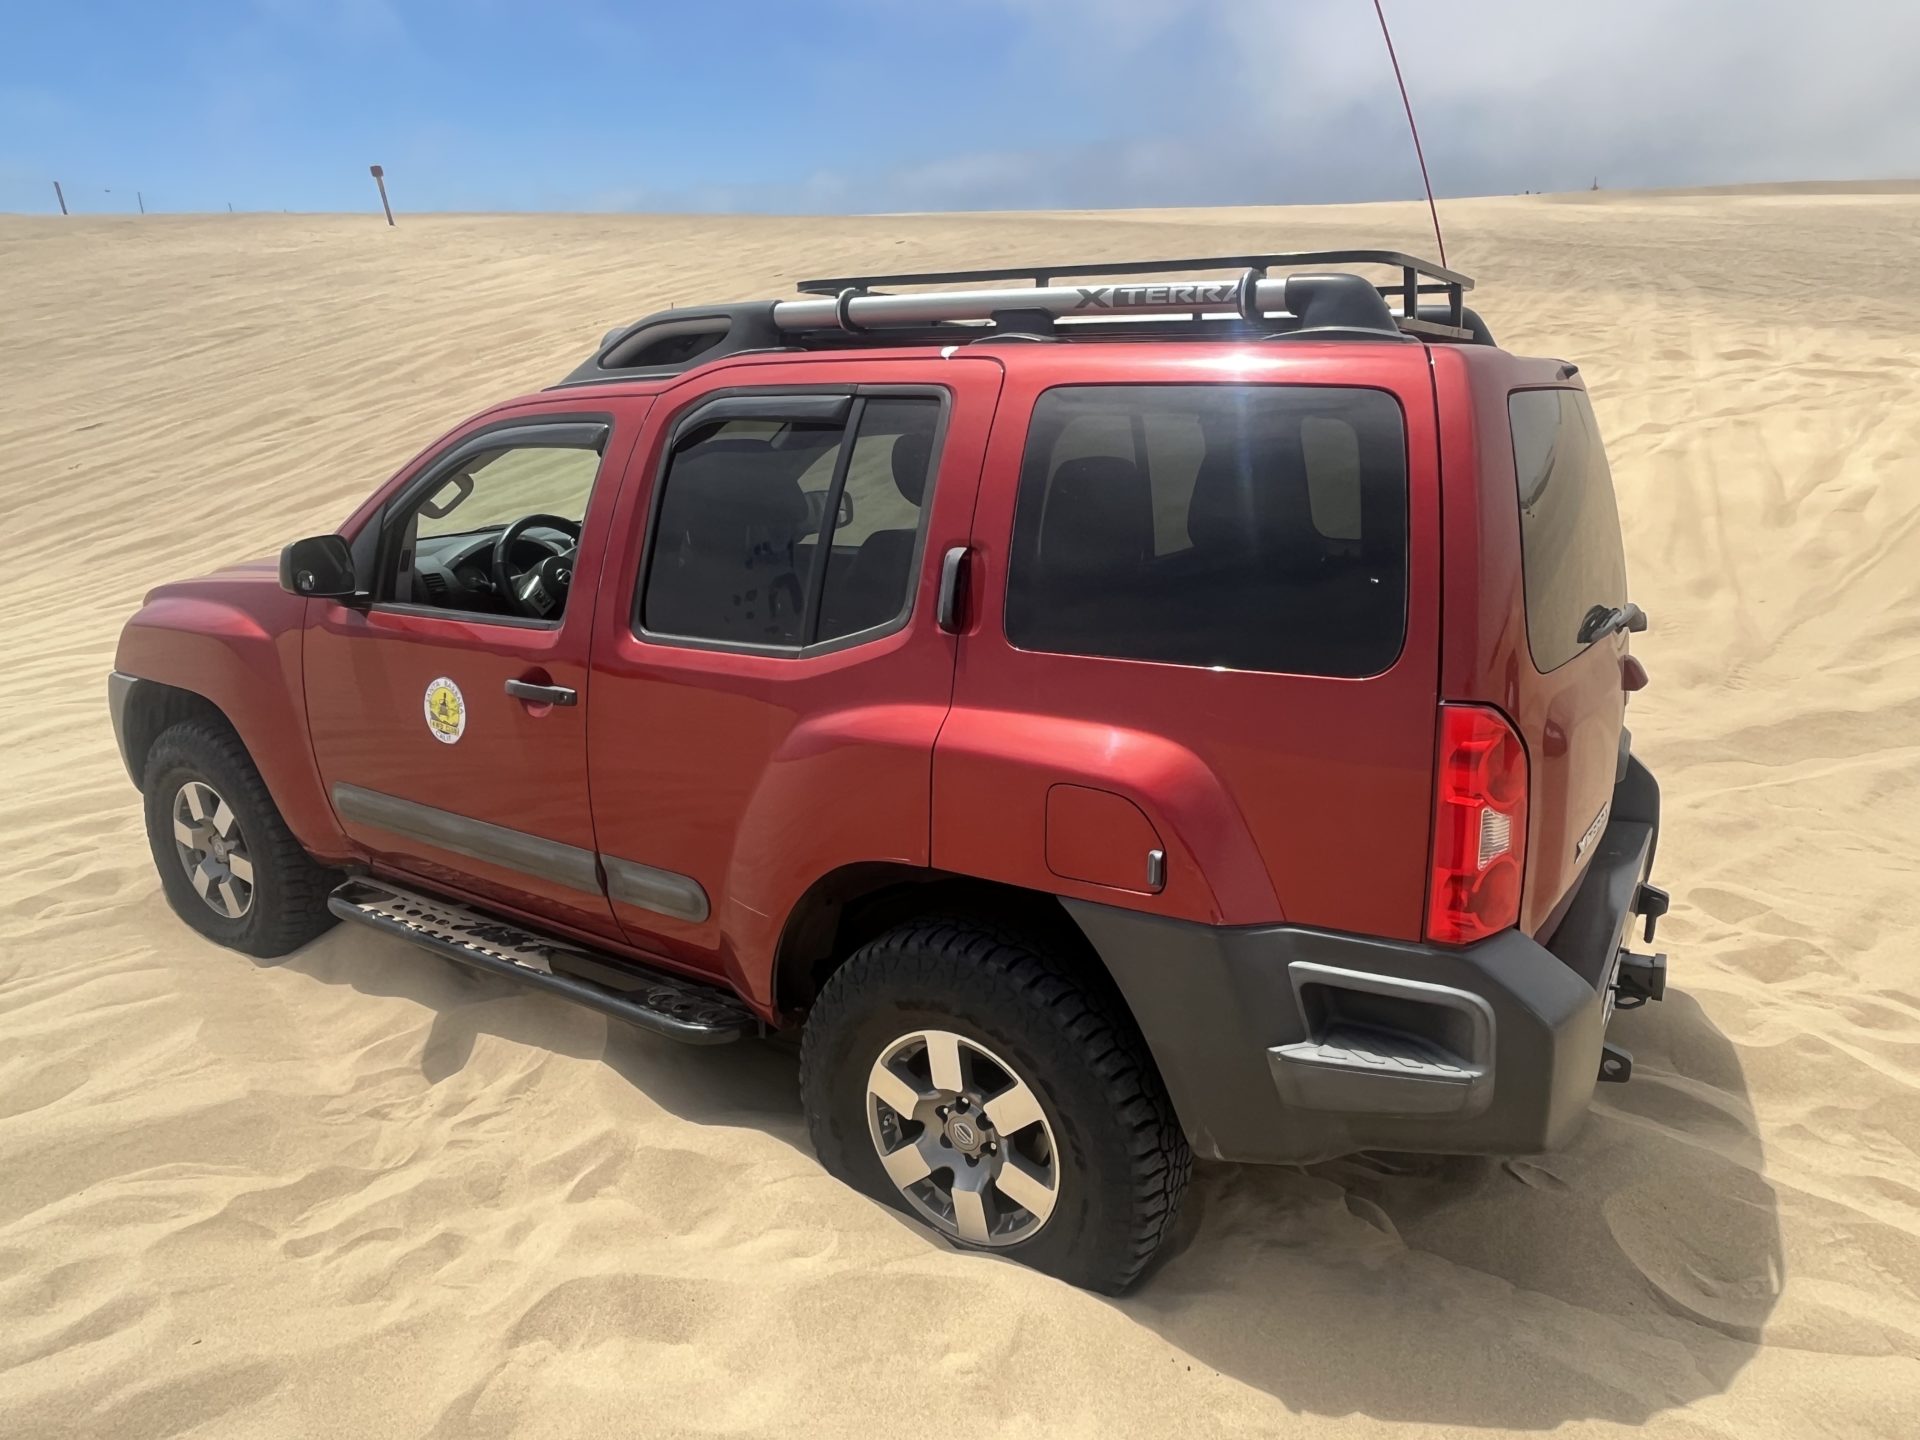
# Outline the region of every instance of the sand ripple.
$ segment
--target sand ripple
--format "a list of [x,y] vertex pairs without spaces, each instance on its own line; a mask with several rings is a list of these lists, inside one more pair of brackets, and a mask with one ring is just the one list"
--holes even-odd
[[0,504],[12,542],[0,575],[0,837],[0,1434],[27,1437],[694,1434],[1416,1434],[1640,1425],[1671,1436],[1912,1435],[1920,1405],[1920,866],[1913,837],[1920,818],[1920,305],[1888,256],[1920,261],[1920,195],[1892,192],[1451,202],[1451,245],[1510,345],[1579,360],[1613,445],[1652,682],[1629,721],[1666,787],[1674,997],[1620,1022],[1639,1063],[1565,1154],[1497,1162],[1367,1157],[1302,1171],[1203,1168],[1175,1251],[1139,1293],[1113,1304],[930,1242],[822,1176],[806,1149],[787,1049],[677,1050],[368,935],[335,932],[284,964],[263,967],[201,943],[163,908],[101,702],[118,626],[147,587],[329,527],[401,459],[478,404],[564,374],[606,326],[663,305],[751,295],[846,265],[1422,242],[1420,208],[952,218],[409,218],[0,219]]

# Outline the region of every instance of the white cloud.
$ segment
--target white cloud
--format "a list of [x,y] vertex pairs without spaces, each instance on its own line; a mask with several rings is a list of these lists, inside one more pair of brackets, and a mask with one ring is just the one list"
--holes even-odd
[[[1908,176],[1920,167],[1920,90],[1911,73],[1920,51],[1920,3],[1909,0],[1591,0],[1578,4],[1531,0],[1391,0],[1387,7],[1437,190],[1446,195],[1582,188],[1594,177],[1610,188],[1770,180]],[[1365,0],[1223,0],[1174,6],[1147,0],[993,0],[1001,22],[1021,27],[1029,53],[1051,59],[1052,99],[1061,107],[1098,106],[1131,123],[1133,134],[1110,143],[1032,146],[940,155],[876,174],[837,169],[801,185],[753,192],[757,208],[948,209],[1359,200],[1416,195],[1418,175],[1372,4]]]

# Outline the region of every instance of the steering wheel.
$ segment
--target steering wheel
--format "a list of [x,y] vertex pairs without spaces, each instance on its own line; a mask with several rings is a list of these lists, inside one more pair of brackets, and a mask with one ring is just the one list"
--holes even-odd
[[[496,591],[505,597],[517,612],[532,619],[547,619],[564,604],[576,558],[581,524],[564,517],[536,513],[515,520],[498,535],[492,552],[491,569]],[[571,536],[574,543],[564,551],[550,555],[516,577],[509,565],[510,552],[526,531],[536,526],[556,530]]]

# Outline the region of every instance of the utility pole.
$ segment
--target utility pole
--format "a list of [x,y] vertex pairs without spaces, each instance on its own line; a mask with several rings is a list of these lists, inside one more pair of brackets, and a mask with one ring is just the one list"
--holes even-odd
[[60,183],[56,179],[53,183],[62,216],[69,214]]
[[395,223],[384,183],[384,171],[382,166],[378,164],[370,165],[370,172],[378,187],[387,222],[391,228]]
[[136,190],[136,197],[139,208],[139,213],[143,215],[146,213],[144,209],[144,202],[142,193]]

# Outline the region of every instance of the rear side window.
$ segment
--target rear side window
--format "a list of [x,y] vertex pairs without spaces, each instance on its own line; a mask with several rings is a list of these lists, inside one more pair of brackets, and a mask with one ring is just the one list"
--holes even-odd
[[1405,626],[1407,559],[1407,467],[1404,425],[1397,402],[1381,391],[1301,386],[1166,385],[1056,388],[1035,405],[1019,488],[1007,596],[1007,638],[1022,649],[1224,668],[1362,677],[1388,669],[1401,649]]
[[1624,550],[1610,472],[1589,400],[1583,390],[1524,390],[1509,395],[1509,409],[1518,485],[1529,642],[1536,669],[1544,673],[1557,668],[1587,648],[1581,634],[1591,618],[1627,602]]
[[942,403],[929,395],[856,397],[844,424],[757,419],[697,428],[678,442],[664,476],[640,610],[640,626],[652,635],[727,645],[791,649],[890,628],[911,608]]

